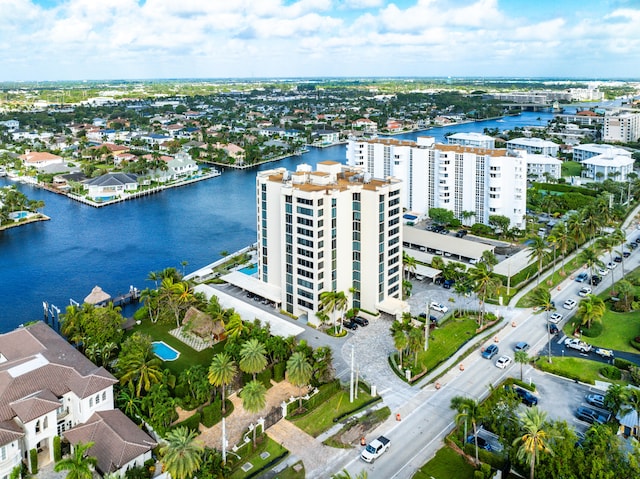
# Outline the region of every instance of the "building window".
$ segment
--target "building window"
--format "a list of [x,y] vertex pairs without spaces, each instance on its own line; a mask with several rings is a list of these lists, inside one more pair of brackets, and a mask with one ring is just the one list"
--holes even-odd
[[0,461],[4,461],[7,459],[6,446],[2,446],[1,448],[0,446]]
[[43,430],[46,430],[48,427],[48,417],[45,416],[44,420],[43,421]]
[[95,403],[97,406],[100,402],[100,396],[98,393],[95,398]]
[[38,433],[41,431],[41,427],[40,420],[37,420],[36,424],[35,425],[35,432]]
[[90,398],[89,402],[89,406],[92,407],[93,407],[93,398]]

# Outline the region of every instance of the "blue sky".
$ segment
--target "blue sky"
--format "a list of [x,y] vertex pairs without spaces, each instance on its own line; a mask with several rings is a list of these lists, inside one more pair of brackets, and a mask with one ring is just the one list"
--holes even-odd
[[346,76],[350,77],[437,76],[616,78],[640,78],[640,0],[198,0],[0,0],[0,81],[155,78],[288,77]]

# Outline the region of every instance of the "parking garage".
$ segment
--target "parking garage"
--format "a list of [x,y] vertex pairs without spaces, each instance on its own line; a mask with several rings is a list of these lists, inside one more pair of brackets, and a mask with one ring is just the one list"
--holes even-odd
[[413,251],[407,251],[419,261],[425,263],[430,264],[434,256],[440,256],[447,259],[474,264],[480,260],[484,251],[489,251],[494,252],[496,246],[449,235],[441,234],[406,225],[403,228],[403,246]]

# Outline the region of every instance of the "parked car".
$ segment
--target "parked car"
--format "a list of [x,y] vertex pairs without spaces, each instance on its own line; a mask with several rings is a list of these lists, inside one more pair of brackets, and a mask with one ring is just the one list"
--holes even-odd
[[359,325],[359,326],[364,327],[368,325],[369,323],[369,322],[366,318],[362,318],[362,317],[357,316],[353,318],[353,321]]
[[588,286],[584,286],[586,287],[581,288],[579,292],[578,291],[578,296],[582,297],[586,297],[588,295],[592,293],[592,288]]
[[559,313],[555,312],[551,314],[549,318],[549,322],[553,324],[551,325],[555,325],[557,324],[563,319],[563,315]]
[[633,243],[628,243],[627,246],[629,249],[633,250],[638,247],[638,243],[637,243],[631,242]]
[[575,349],[583,353],[588,353],[592,350],[592,346],[589,344],[576,338],[566,338],[564,344],[567,348]]
[[605,267],[600,267],[597,269],[597,273],[601,276],[605,276],[609,274],[609,270]]
[[530,392],[524,389],[517,386],[510,386],[506,386],[507,390],[513,391],[520,400],[526,405],[530,407],[538,404],[538,398]]
[[589,394],[585,396],[585,398],[586,402],[591,405],[594,406],[601,408],[605,408],[605,396],[600,394]]
[[462,229],[457,232],[456,232],[455,236],[459,238],[461,238],[467,235],[468,231],[464,229]]
[[522,341],[520,342],[519,342],[515,345],[514,350],[515,352],[524,351],[526,352],[529,348],[530,347],[528,343],[523,341]]
[[431,302],[430,305],[430,309],[432,309],[439,312],[446,313],[448,312],[448,307],[442,304],[435,302]]
[[614,262],[617,263],[621,263],[622,261],[622,257],[620,256],[615,256],[613,259]]
[[577,304],[576,300],[572,299],[568,299],[564,302],[563,307],[565,309],[570,310],[574,309]]
[[604,358],[613,358],[614,354],[613,350],[609,349],[600,348],[596,348],[594,352]]
[[638,237],[634,240],[636,244],[640,244],[640,237]]
[[498,368],[504,369],[511,364],[512,360],[511,357],[507,356],[508,355],[503,355],[498,358],[495,364]]
[[580,283],[586,281],[588,278],[588,274],[585,272],[581,272],[575,279],[575,281]]
[[594,275],[591,278],[590,282],[592,286],[596,286],[600,283],[602,279],[600,276]]
[[487,359],[491,359],[497,354],[499,350],[498,346],[494,344],[490,344],[482,353],[482,357]]
[[576,416],[578,419],[591,424],[597,423],[598,424],[604,424],[610,419],[611,415],[609,412],[600,411],[589,407],[579,406],[576,412]]
[[549,332],[551,335],[555,335],[559,334],[559,329],[556,324],[549,324]]
[[449,289],[455,284],[455,280],[453,279],[448,279],[443,282],[443,286],[445,289]]
[[356,329],[357,331],[358,325],[352,320],[344,320],[343,322],[343,326],[347,329],[355,331]]

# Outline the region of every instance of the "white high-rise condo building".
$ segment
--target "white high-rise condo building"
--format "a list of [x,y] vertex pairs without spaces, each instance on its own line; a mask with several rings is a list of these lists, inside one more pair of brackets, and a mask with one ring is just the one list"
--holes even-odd
[[283,309],[296,316],[307,314],[309,322],[318,322],[316,314],[319,310],[319,297],[322,292],[344,292],[350,301],[349,307],[356,307],[371,311],[381,310],[389,312],[401,304],[402,269],[401,182],[393,178],[377,179],[359,169],[349,167],[332,161],[318,163],[316,172],[308,165],[299,165],[295,173],[282,168],[259,172],[257,176],[258,278],[262,281],[280,289]]
[[374,177],[395,177],[403,182],[402,206],[408,210],[427,215],[431,208],[444,208],[452,211],[457,218],[462,219],[464,212],[473,212],[475,217],[473,221],[488,224],[490,215],[499,215],[509,217],[511,227],[525,228],[527,162],[522,156],[507,156],[506,150],[469,147],[465,146],[436,144],[433,137],[418,137],[417,142],[390,139],[350,140],[347,149],[347,163],[352,166],[361,167]]
[[640,137],[640,113],[627,113],[629,112],[605,115],[604,122],[603,141],[623,142],[636,142]]

